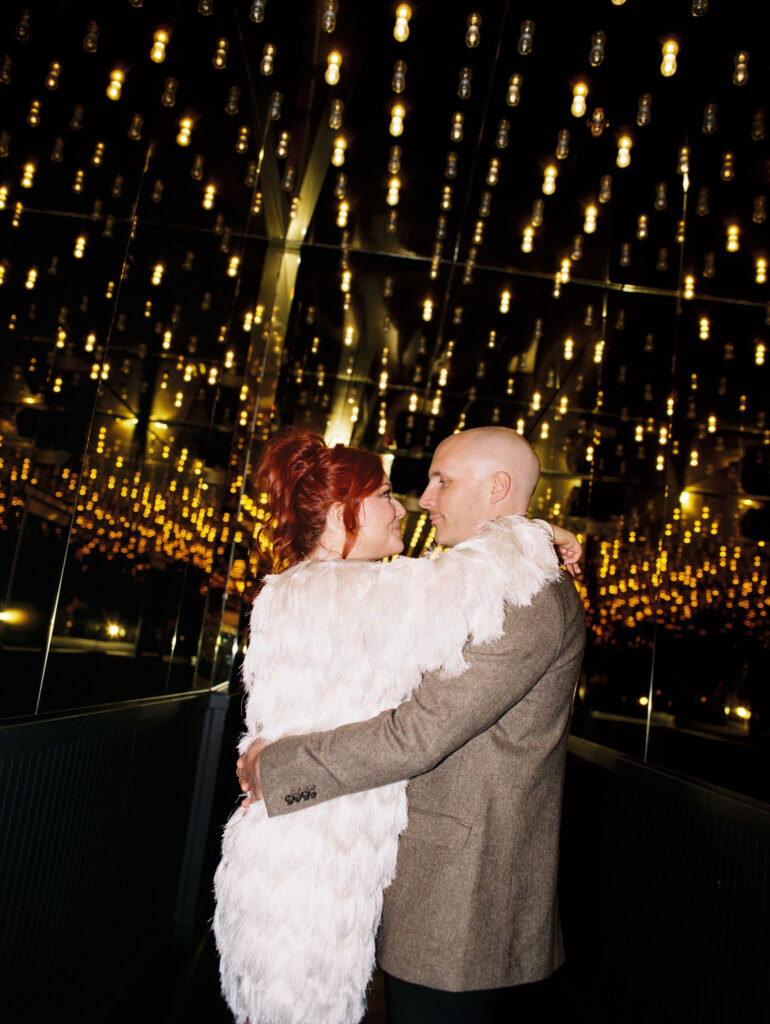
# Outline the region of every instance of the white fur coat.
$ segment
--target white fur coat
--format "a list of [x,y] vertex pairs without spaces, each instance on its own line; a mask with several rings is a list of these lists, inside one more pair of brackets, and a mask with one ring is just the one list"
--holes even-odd
[[[303,562],[268,580],[254,604],[244,677],[247,690],[246,729],[239,748],[243,753],[257,736],[271,741],[285,735],[314,732],[369,718],[409,697],[427,669],[457,676],[465,666],[463,649],[468,639],[479,644],[501,636],[505,603],[524,605],[559,572],[549,527],[518,517],[506,517],[486,526],[483,533],[434,559],[400,559],[390,564],[340,560]],[[407,822],[406,781],[304,808],[301,812],[268,819],[263,802],[233,813],[224,831],[222,858],[215,876],[216,909],[214,922],[223,992],[239,1024],[355,1024],[364,1014],[366,989],[374,966],[374,940],[381,911],[383,890],[394,877],[398,839]]]

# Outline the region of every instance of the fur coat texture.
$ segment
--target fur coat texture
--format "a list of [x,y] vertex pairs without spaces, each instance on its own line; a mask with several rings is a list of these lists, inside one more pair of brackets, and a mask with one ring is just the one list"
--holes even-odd
[[[243,678],[247,689],[246,730],[238,749],[243,753],[254,740],[321,731],[374,716],[408,698],[427,669],[453,676],[463,672],[465,642],[482,643],[501,636],[505,604],[528,605],[536,592],[560,575],[549,526],[512,515],[492,522],[476,537],[431,560],[402,558],[390,564],[340,560],[303,562],[268,580],[254,604]],[[238,1024],[353,1024],[363,1016],[384,889],[394,878],[398,839],[407,822],[406,781],[315,805],[310,800],[302,813],[268,818],[263,802],[233,813],[224,830],[222,857],[216,873],[214,931],[219,952],[222,990]]]

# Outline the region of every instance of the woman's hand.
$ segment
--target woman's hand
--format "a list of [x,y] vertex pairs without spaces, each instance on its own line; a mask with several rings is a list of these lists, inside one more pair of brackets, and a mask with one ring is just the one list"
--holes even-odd
[[574,577],[580,575],[581,571],[579,561],[583,553],[582,545],[575,534],[565,528],[552,524],[554,536],[554,543],[561,559],[567,571]]

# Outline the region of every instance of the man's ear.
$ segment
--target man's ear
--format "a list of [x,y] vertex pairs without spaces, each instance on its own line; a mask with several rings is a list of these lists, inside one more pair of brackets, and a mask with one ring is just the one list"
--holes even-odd
[[492,485],[490,495],[490,503],[495,504],[505,499],[509,494],[511,490],[511,476],[506,472],[501,470],[495,473],[492,478]]

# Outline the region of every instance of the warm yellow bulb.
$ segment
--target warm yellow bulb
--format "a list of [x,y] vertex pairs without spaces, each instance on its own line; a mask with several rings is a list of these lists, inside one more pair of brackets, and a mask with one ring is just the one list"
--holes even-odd
[[151,60],[156,63],[162,63],[165,59],[166,54],[165,49],[169,39],[168,33],[164,30],[159,30],[155,32],[153,39],[153,45],[151,49],[150,56]]
[[390,134],[395,137],[400,136],[403,132],[403,121],[405,114],[405,109],[401,104],[397,103],[391,108],[391,120],[389,128]]
[[411,9],[408,4],[401,4],[397,9],[394,30],[394,38],[399,42],[405,42],[409,35],[409,21],[411,17]]
[[325,74],[325,81],[332,86],[338,84],[340,77],[340,69],[342,61],[342,55],[337,51],[331,51],[327,58],[327,66]]
[[334,140],[331,161],[333,165],[338,167],[343,165],[345,160],[346,140],[343,136],[337,136]]
[[586,98],[588,94],[588,86],[583,82],[577,82],[573,89],[573,99],[571,107],[571,112],[574,117],[583,117],[586,112]]
[[664,42],[662,48],[662,53],[661,74],[665,77],[670,77],[674,75],[677,69],[677,63],[676,58],[679,50],[679,46],[675,40],[671,39]]
[[114,69],[110,74],[110,82],[107,88],[106,93],[107,97],[116,102],[121,96],[122,85],[125,79],[125,75],[123,71],[119,69]]

